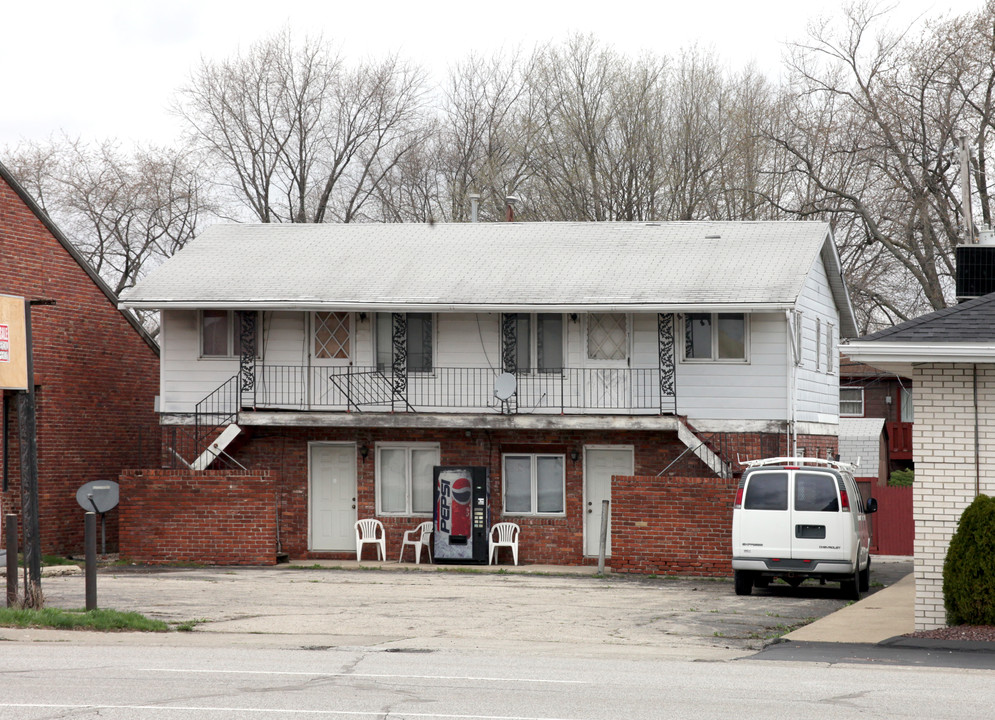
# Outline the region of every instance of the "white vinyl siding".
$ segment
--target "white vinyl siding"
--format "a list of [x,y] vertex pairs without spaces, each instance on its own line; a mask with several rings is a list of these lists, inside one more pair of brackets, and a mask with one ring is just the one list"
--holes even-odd
[[[786,420],[787,329],[784,312],[750,314],[748,320],[748,362],[677,362],[677,413],[691,418],[725,420]],[[681,324],[677,322],[677,342],[683,342]]]
[[831,362],[827,365],[827,340],[830,353],[836,356],[839,346],[839,319],[822,259],[818,257],[804,285],[798,303],[798,309],[803,313],[801,365],[795,369],[796,375],[797,421],[837,423],[839,411],[839,378],[834,374],[838,361],[836,357],[830,357]]

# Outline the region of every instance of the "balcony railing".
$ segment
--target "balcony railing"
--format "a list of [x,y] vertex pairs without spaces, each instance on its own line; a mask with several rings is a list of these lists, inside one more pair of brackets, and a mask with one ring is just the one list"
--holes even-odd
[[675,412],[674,396],[661,395],[660,369],[605,368],[564,369],[558,371],[517,373],[514,394],[504,400],[494,395],[495,381],[502,371],[488,368],[437,367],[430,372],[412,372],[400,377],[373,367],[266,365],[256,366],[254,390],[243,392],[241,404],[245,407],[307,411],[393,412],[479,412],[569,414],[573,413],[658,414]]

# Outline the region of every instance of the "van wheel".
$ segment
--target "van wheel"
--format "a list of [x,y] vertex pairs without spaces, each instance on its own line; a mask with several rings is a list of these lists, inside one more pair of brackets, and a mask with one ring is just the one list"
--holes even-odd
[[860,601],[859,571],[855,571],[852,575],[842,581],[840,586],[843,595],[845,599],[856,601]]
[[736,595],[745,596],[751,595],[754,581],[753,573],[751,571],[739,570],[734,570],[734,582]]
[[868,559],[867,564],[864,570],[860,571],[859,576],[859,590],[862,592],[868,592],[870,584],[869,576],[870,572],[871,560],[869,556]]

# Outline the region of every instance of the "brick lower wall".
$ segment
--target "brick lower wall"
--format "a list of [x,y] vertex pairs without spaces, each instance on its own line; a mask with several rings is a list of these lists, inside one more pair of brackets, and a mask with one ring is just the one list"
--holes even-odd
[[[584,565],[598,562],[585,553],[585,526],[588,515],[585,502],[584,449],[588,447],[632,447],[636,478],[613,486],[612,555],[607,564],[621,572],[728,575],[731,505],[735,482],[703,478],[709,471],[697,458],[685,459],[686,470],[676,477],[656,478],[686,449],[673,431],[477,430],[390,428],[246,428],[229,450],[239,462],[272,479],[272,491],[277,507],[281,549],[294,559],[355,559],[354,550],[316,551],[309,547],[308,523],[309,447],[316,443],[342,443],[354,448],[357,479],[355,516],[382,520],[386,530],[388,559],[397,560],[403,531],[412,529],[428,518],[376,514],[376,449],[377,443],[438,442],[441,464],[484,466],[490,471],[490,523],[512,520],[521,526],[520,564]],[[502,455],[508,452],[550,452],[564,455],[566,504],[564,516],[503,516]],[[122,554],[133,555],[139,539],[122,525]],[[186,493],[184,486],[162,483],[163,504],[171,492]],[[145,551],[162,563],[167,556],[162,547]],[[147,473],[141,478],[132,478],[136,483],[159,479],[160,473]],[[121,509],[132,501],[127,488],[122,484]],[[205,552],[198,562],[219,562]],[[366,548],[364,558],[372,557],[372,548]],[[744,447],[757,442],[744,437]],[[197,545],[184,549],[194,554]],[[177,479],[190,477],[180,472]]]
[[120,478],[119,540],[121,558],[134,562],[154,564],[177,563],[195,563],[225,565],[268,565],[276,563],[277,542],[276,486],[268,472],[247,472],[167,470],[126,471]]
[[[916,630],[923,630],[945,626],[946,617],[943,599],[942,572],[948,546],[962,513],[975,497],[974,368],[969,364],[937,364],[918,365],[914,370],[915,420],[913,427],[913,443],[915,455],[915,482],[913,488],[914,539],[916,596],[914,613]],[[995,495],[995,405],[995,366],[980,364],[977,368],[978,421],[980,440],[980,493]]]
[[611,565],[613,572],[690,575],[701,576],[727,576],[731,574],[731,533],[732,511],[738,481],[715,478],[674,478],[617,476],[613,478],[612,541],[612,556]]

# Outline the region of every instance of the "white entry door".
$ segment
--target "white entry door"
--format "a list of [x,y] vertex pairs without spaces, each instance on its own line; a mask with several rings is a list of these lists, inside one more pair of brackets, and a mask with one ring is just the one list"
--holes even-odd
[[[634,471],[633,449],[629,447],[586,447],[584,461],[585,491],[585,556],[599,556],[602,509],[604,500],[611,500],[611,479],[613,475],[632,475]],[[609,509],[608,533],[606,547],[606,556],[611,554],[611,514]]]
[[355,551],[356,495],[356,446],[352,444],[314,444],[310,446],[309,521],[310,551]]

